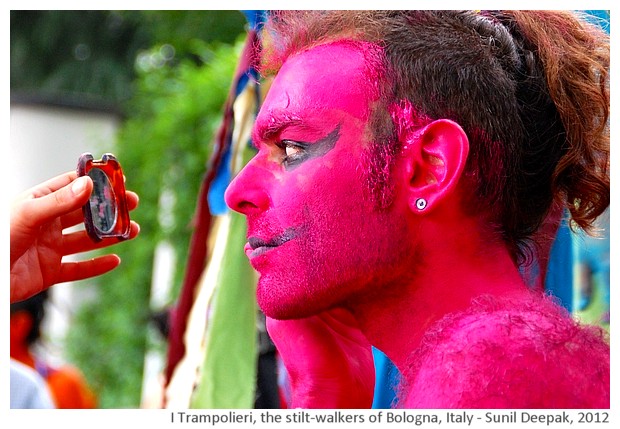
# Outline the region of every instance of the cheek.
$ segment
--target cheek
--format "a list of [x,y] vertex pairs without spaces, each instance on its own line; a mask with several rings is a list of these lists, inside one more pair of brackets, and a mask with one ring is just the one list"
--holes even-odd
[[[329,224],[337,223],[343,212],[357,206],[364,197],[360,191],[361,181],[356,177],[354,169],[341,165],[337,169],[328,157],[327,159],[309,161],[307,168],[294,175],[289,175],[285,181],[280,182],[272,194],[274,198],[274,206],[278,207],[277,213],[280,223],[285,225],[306,224],[313,219],[315,224],[320,219]],[[329,225],[323,225],[322,229],[328,228]]]
[[324,169],[313,180],[314,185],[306,192],[297,196],[294,200],[295,211],[291,212],[306,228],[311,254],[307,256],[326,269],[332,268],[337,271],[345,269],[346,261],[358,260],[366,255],[362,249],[378,235],[384,235],[377,229],[382,227],[382,222],[377,222],[377,213],[365,189],[365,184],[356,175],[356,169]]

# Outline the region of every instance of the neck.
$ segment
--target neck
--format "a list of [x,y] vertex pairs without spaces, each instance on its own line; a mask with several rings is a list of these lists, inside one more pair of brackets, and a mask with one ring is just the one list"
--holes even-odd
[[416,267],[415,272],[396,284],[382,285],[372,297],[353,301],[351,308],[361,327],[371,344],[383,351],[402,372],[406,366],[409,356],[419,346],[421,338],[430,326],[447,314],[462,311],[469,307],[473,299],[482,295],[490,295],[500,299],[526,297],[528,291],[504,243],[473,240],[470,233],[456,233],[454,237],[447,237],[445,231],[439,235],[430,233],[429,237],[443,237],[430,242],[434,245],[423,250],[423,261],[411,261]]

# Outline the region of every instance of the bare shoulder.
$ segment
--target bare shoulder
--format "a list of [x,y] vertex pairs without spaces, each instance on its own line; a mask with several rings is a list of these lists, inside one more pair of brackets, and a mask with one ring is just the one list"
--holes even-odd
[[410,371],[406,376],[404,406],[414,408],[609,408],[609,346],[604,332],[598,328],[578,325],[563,309],[546,299],[525,302],[499,305],[486,303],[476,306],[469,312],[445,318],[426,335],[423,345],[412,357]]

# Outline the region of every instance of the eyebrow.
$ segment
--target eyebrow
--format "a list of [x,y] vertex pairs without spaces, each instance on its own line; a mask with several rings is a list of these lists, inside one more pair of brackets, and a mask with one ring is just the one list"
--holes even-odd
[[255,146],[257,142],[269,140],[286,128],[290,126],[299,125],[304,122],[297,116],[286,113],[270,113],[267,117],[262,119],[261,122],[257,123],[252,132],[252,140]]

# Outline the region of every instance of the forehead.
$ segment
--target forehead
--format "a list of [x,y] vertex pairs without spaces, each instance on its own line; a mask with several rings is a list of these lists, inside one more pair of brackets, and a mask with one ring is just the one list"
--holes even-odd
[[298,122],[314,114],[320,115],[326,120],[331,116],[347,115],[362,120],[367,120],[370,113],[370,105],[378,96],[375,67],[368,62],[366,49],[371,49],[371,45],[346,42],[336,42],[317,46],[289,57],[275,78],[264,102],[257,120],[257,127],[267,127],[275,122],[285,121]]

